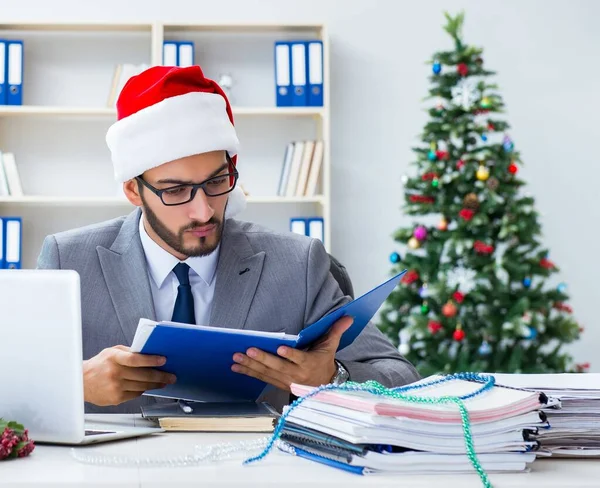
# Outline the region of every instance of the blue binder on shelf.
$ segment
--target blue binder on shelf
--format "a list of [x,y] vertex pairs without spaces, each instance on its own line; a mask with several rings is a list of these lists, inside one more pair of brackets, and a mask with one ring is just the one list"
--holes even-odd
[[293,41],[290,46],[291,52],[291,73],[293,93],[292,94],[292,106],[307,106],[308,101],[307,70],[307,42],[303,41]]
[[0,217],[0,269],[4,269],[5,267],[5,253],[4,251],[5,247],[5,243],[4,222],[5,218],[4,217]]
[[191,41],[180,41],[176,43],[178,48],[177,51],[177,66],[182,67],[188,67],[194,65],[194,58],[195,54],[194,43]]
[[161,389],[146,391],[144,395],[193,401],[216,402],[233,402],[256,401],[268,385],[261,380],[231,371],[234,354],[255,347],[273,355],[281,345],[304,350],[327,333],[335,322],[344,316],[352,316],[353,323],[342,336],[337,351],[342,350],[352,344],[396,286],[406,271],[406,269],[363,295],[341,306],[305,328],[298,335],[227,328],[152,321],[144,318],[140,319],[131,348],[132,352],[165,356],[167,360],[165,365],[157,368],[175,375],[178,381]]
[[23,75],[23,41],[11,41],[13,40],[7,42],[7,67],[6,71],[7,85],[7,105],[22,105],[23,101],[23,93],[22,89]]
[[3,39],[0,39],[0,105],[7,105],[7,97],[8,87],[7,78],[6,74],[8,66],[7,45],[7,41]]
[[308,235],[307,230],[308,232],[308,223],[306,218],[296,217],[290,218],[290,231],[297,234],[304,235]]
[[322,242],[324,242],[324,219],[321,217],[312,217],[308,218],[300,217],[294,217],[290,219],[290,230],[291,232],[307,236],[318,239]]
[[174,41],[163,41],[163,57],[162,62],[163,66],[178,66],[178,43]]
[[276,106],[281,107],[292,106],[292,89],[291,80],[292,76],[291,57],[291,46],[289,42],[275,42],[274,54],[275,70],[276,105]]
[[309,41],[307,50],[308,82],[307,106],[323,106],[323,80],[324,76],[323,69],[323,45],[322,41]]
[[307,235],[314,238],[318,239],[322,242],[324,242],[324,219],[321,217],[316,217],[308,219],[307,224]]
[[4,256],[3,264],[5,269],[21,269],[22,256],[22,219],[19,217],[4,217],[3,219],[3,233],[2,231]]

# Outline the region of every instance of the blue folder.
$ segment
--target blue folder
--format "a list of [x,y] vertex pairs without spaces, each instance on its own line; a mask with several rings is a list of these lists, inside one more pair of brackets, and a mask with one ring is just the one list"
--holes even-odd
[[332,325],[343,316],[353,316],[353,325],[343,334],[338,347],[338,351],[350,345],[362,331],[404,275],[405,270],[365,294],[329,313],[313,324],[305,328],[297,335],[238,329],[181,324],[170,322],[156,322],[145,319],[140,320],[131,348],[134,353],[161,355],[167,358],[166,364],[158,369],[175,374],[178,382],[161,389],[147,391],[144,395],[196,401],[213,402],[256,401],[269,385],[260,380],[232,371],[233,355],[238,352],[245,353],[248,348],[254,347],[275,355],[278,348],[283,345],[304,350],[328,332]]

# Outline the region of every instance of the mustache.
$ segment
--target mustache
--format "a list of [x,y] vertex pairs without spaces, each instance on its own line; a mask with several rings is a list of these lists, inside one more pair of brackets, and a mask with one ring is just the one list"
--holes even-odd
[[186,231],[191,230],[209,225],[214,225],[218,226],[220,224],[220,220],[214,216],[206,222],[200,222],[196,221],[191,223],[187,225],[181,229],[181,233]]

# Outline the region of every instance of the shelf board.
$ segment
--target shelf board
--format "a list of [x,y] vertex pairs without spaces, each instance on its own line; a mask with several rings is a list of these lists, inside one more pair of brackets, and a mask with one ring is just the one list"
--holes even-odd
[[321,31],[323,28],[323,24],[314,23],[292,22],[285,23],[275,22],[256,22],[222,23],[198,23],[177,22],[173,23],[162,23],[165,33],[187,31],[211,31],[234,32],[241,32],[245,31],[254,32],[263,32],[267,31],[276,32]]
[[112,116],[116,116],[116,110],[106,107],[78,107],[56,106],[36,106],[32,105],[14,106],[4,105],[0,107],[0,116],[100,116],[105,117]]
[[[99,206],[103,205],[112,206],[133,206],[130,202],[123,197],[66,197],[44,196],[24,196],[20,197],[0,197],[0,204],[21,205],[39,205],[62,206],[78,205],[87,206]],[[278,204],[301,203],[316,203],[321,204],[324,200],[323,196],[307,197],[255,197],[249,196],[247,199],[248,204]]]
[[[79,107],[57,106],[38,106],[28,105],[18,106],[0,105],[0,117],[15,116],[57,116],[80,117],[116,117],[116,109],[107,107]],[[325,113],[324,107],[233,107],[234,116],[304,116],[323,117]]]
[[120,32],[151,32],[153,24],[149,22],[145,23],[127,22],[128,23],[112,22],[61,22],[57,23],[47,22],[28,22],[18,21],[13,23],[5,22],[0,22],[0,31],[22,31],[83,32],[99,31]]

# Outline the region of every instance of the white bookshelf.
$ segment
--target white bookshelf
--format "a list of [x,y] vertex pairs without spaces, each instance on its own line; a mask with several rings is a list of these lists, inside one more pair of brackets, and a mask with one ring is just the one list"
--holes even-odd
[[[119,187],[113,178],[109,152],[105,142],[106,131],[116,118],[116,109],[106,106],[116,65],[127,63],[157,65],[162,63],[162,45],[164,40],[192,40],[195,46],[195,63],[200,65],[207,76],[216,79],[225,72],[234,77],[232,106],[241,146],[239,159],[240,181],[249,194],[247,208],[239,218],[263,224],[279,231],[288,231],[290,217],[323,216],[325,225],[324,236],[326,249],[331,250],[330,175],[329,43],[325,26],[319,24],[162,22],[144,23],[73,23],[11,22],[0,21],[0,38],[24,40],[24,93],[22,106],[0,106],[0,151],[14,153],[24,193],[18,197],[0,197],[0,216],[17,215],[23,217],[23,266],[34,268],[44,237],[48,234],[128,214],[134,207],[119,193]],[[324,52],[324,107],[275,107],[273,42],[285,39],[322,39]],[[324,151],[318,195],[311,197],[276,197],[276,193],[286,146],[290,141],[323,139]]]
[[[75,117],[80,116],[96,116],[112,118],[116,117],[116,110],[108,107],[79,107],[57,106],[14,106],[0,105],[0,117],[39,116],[71,116]],[[316,117],[324,117],[325,111],[319,107],[232,107],[233,112],[235,117],[240,116],[293,116]]]

